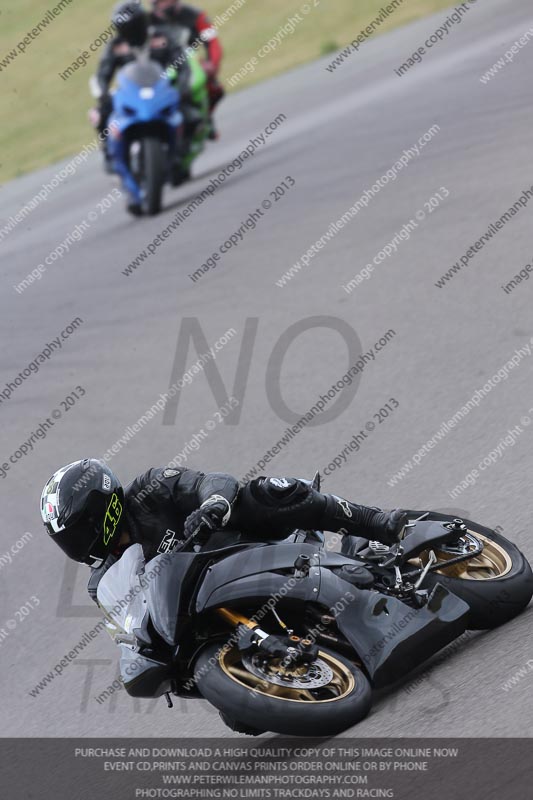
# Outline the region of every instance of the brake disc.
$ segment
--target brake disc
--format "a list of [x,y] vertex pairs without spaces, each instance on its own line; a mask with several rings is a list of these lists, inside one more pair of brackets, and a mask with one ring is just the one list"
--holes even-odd
[[333,678],[333,671],[322,659],[318,659],[307,666],[307,671],[303,674],[293,675],[289,668],[284,672],[284,668],[268,663],[264,669],[261,662],[265,659],[257,653],[251,656],[243,655],[242,662],[248,671],[257,677],[265,681],[276,685],[294,688],[309,689],[320,688],[329,684]]

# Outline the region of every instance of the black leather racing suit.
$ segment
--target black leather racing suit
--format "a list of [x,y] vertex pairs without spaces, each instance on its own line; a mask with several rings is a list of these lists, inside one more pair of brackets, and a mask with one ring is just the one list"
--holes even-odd
[[[146,561],[159,554],[171,551],[184,537],[184,524],[187,517],[212,495],[222,495],[231,505],[231,514],[224,533],[231,532],[235,539],[251,535],[275,540],[286,537],[296,528],[307,530],[326,530],[384,540],[390,535],[390,543],[396,540],[393,531],[387,528],[388,515],[380,510],[357,505],[336,496],[323,494],[305,482],[294,478],[275,478],[259,477],[240,488],[236,478],[224,473],[204,473],[189,469],[176,469],[162,468],[149,470],[134,480],[125,490],[124,529],[129,535],[130,543],[141,543]],[[95,601],[98,582],[109,567],[118,560],[128,545],[124,545],[110,554],[102,566],[92,571],[88,587],[89,594]]]

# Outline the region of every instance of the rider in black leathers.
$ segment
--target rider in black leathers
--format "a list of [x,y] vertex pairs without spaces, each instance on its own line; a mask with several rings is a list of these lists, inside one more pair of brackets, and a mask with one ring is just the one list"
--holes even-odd
[[194,532],[199,543],[221,531],[233,541],[249,536],[279,539],[288,536],[294,529],[334,531],[392,544],[400,539],[407,520],[406,513],[398,509],[390,512],[358,505],[336,496],[319,492],[307,482],[294,478],[257,478],[240,487],[237,479],[226,473],[203,473],[191,469],[153,468],[134,480],[124,491],[116,476],[102,461],[87,459],[63,467],[55,473],[44,488],[41,501],[41,514],[49,534],[70,557],[94,567],[87,589],[94,600],[99,580],[130,544],[141,543],[146,561],[170,550]]

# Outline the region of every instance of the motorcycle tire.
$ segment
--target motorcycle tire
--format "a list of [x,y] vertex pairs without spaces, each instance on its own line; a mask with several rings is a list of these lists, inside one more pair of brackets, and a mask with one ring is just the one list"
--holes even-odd
[[[533,575],[530,564],[518,548],[499,533],[473,522],[465,520],[465,524],[468,530],[474,537],[483,542],[484,548],[480,556],[440,570],[428,573],[423,585],[425,589],[440,583],[469,604],[470,610],[468,621],[468,629],[492,629],[509,621],[519,614],[529,603],[533,595]],[[439,560],[450,555],[436,547],[435,554]]]
[[152,215],[156,215],[161,211],[163,188],[165,181],[165,155],[162,143],[159,139],[151,137],[146,137],[143,141],[143,156],[144,174],[143,187],[145,195],[144,200],[144,209],[147,214]]
[[242,655],[236,647],[226,647],[211,643],[200,654],[195,665],[195,677],[200,693],[228,719],[238,718],[240,725],[286,735],[323,737],[338,734],[363,719],[371,707],[371,689],[367,677],[357,666],[346,658],[328,649],[320,648],[319,659],[334,675],[329,683],[317,689],[293,688],[286,684],[282,686],[263,679],[249,671],[242,661]]

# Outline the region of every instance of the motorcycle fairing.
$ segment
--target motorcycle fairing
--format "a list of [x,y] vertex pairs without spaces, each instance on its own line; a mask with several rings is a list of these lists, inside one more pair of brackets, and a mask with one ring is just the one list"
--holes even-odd
[[140,697],[152,697],[159,696],[170,690],[171,670],[169,664],[165,661],[148,657],[139,651],[140,645],[151,644],[148,633],[147,588],[153,580],[152,561],[146,565],[141,544],[136,543],[130,546],[118,561],[109,568],[100,580],[97,590],[98,603],[105,612],[105,624],[108,631],[120,649],[120,669],[125,688],[130,695]]
[[[240,549],[213,563],[213,554],[178,552],[158,556],[149,562],[150,570],[161,561],[160,573],[145,588],[148,610],[155,630],[168,645],[175,646],[191,616],[222,606],[262,605],[276,594],[301,605],[302,614],[307,603],[316,603],[330,610],[335,616],[338,627],[357,653],[374,685],[379,687],[393,682],[438,651],[465,631],[469,606],[438,583],[434,588],[427,607],[416,609],[396,598],[372,590],[360,589],[331,571],[343,564],[353,564],[354,560],[336,553],[329,553],[315,545],[303,543],[276,543]],[[294,561],[301,555],[310,556],[310,566],[307,575],[295,576]]]
[[[418,610],[396,598],[371,590],[360,589],[330,571],[342,564],[354,564],[353,560],[335,553],[330,554],[312,545],[300,544],[277,544],[239,552],[210,567],[204,578],[196,599],[196,612],[200,612],[223,605],[234,606],[253,603],[262,604],[284,587],[283,596],[292,601],[319,603],[333,611],[340,630],[353,646],[376,687],[391,683],[431,656],[465,631],[469,606],[439,584],[434,589],[428,605]],[[297,579],[290,587],[288,577],[275,571],[290,569],[300,553],[309,555],[317,563],[309,569],[309,576]],[[338,612],[335,607],[342,598],[349,598]]]
[[[299,555],[307,555],[318,564],[321,552],[316,545],[303,543],[277,543],[246,549],[229,556],[210,567],[204,578],[196,599],[196,609],[198,613],[239,599],[243,602],[254,600],[259,602],[269,598],[283,586],[287,587],[292,576],[276,574],[279,570],[292,570]],[[295,583],[285,594],[293,599],[311,600],[319,593],[320,571],[311,565],[308,578],[294,578]],[[344,559],[343,563],[347,563],[350,559]]]
[[167,692],[171,691],[173,674],[171,664],[165,661],[160,661],[133,650],[124,644],[120,644],[120,670],[125,689],[130,696],[150,698],[159,697]]
[[354,648],[374,686],[378,688],[392,683],[429,658],[459,636],[466,630],[469,605],[438,583],[434,588],[427,605],[417,609],[394,597],[369,590],[356,588],[327,569],[323,568],[317,601],[333,609],[343,597],[353,596],[339,611],[335,611],[336,622],[340,630]]
[[159,71],[157,81],[152,85],[145,85],[141,82],[137,82],[136,77],[145,65],[133,64],[120,71],[118,78],[118,86],[113,95],[113,112],[110,124],[118,129],[122,134],[129,126],[159,121],[175,129],[183,122],[183,116],[179,110],[180,92],[165,78],[161,77]]
[[110,133],[107,139],[107,149],[115,170],[121,178],[128,193],[134,197],[138,203],[142,202],[141,190],[129,166],[129,151],[130,143],[126,134],[134,135],[143,128],[153,130],[168,143],[170,160],[172,160],[176,145],[176,131],[183,122],[183,115],[180,109],[180,93],[161,72],[161,66],[155,62],[145,61],[131,63],[119,71],[117,79],[117,88],[113,94],[113,110],[109,120]]
[[174,645],[178,642],[180,633],[184,626],[188,622],[190,597],[196,583],[202,571],[205,567],[205,560],[200,554],[184,552],[171,552],[157,556],[149,562],[150,569],[159,564],[161,568],[156,578],[148,585],[146,593],[149,612],[154,628],[167,644]]

